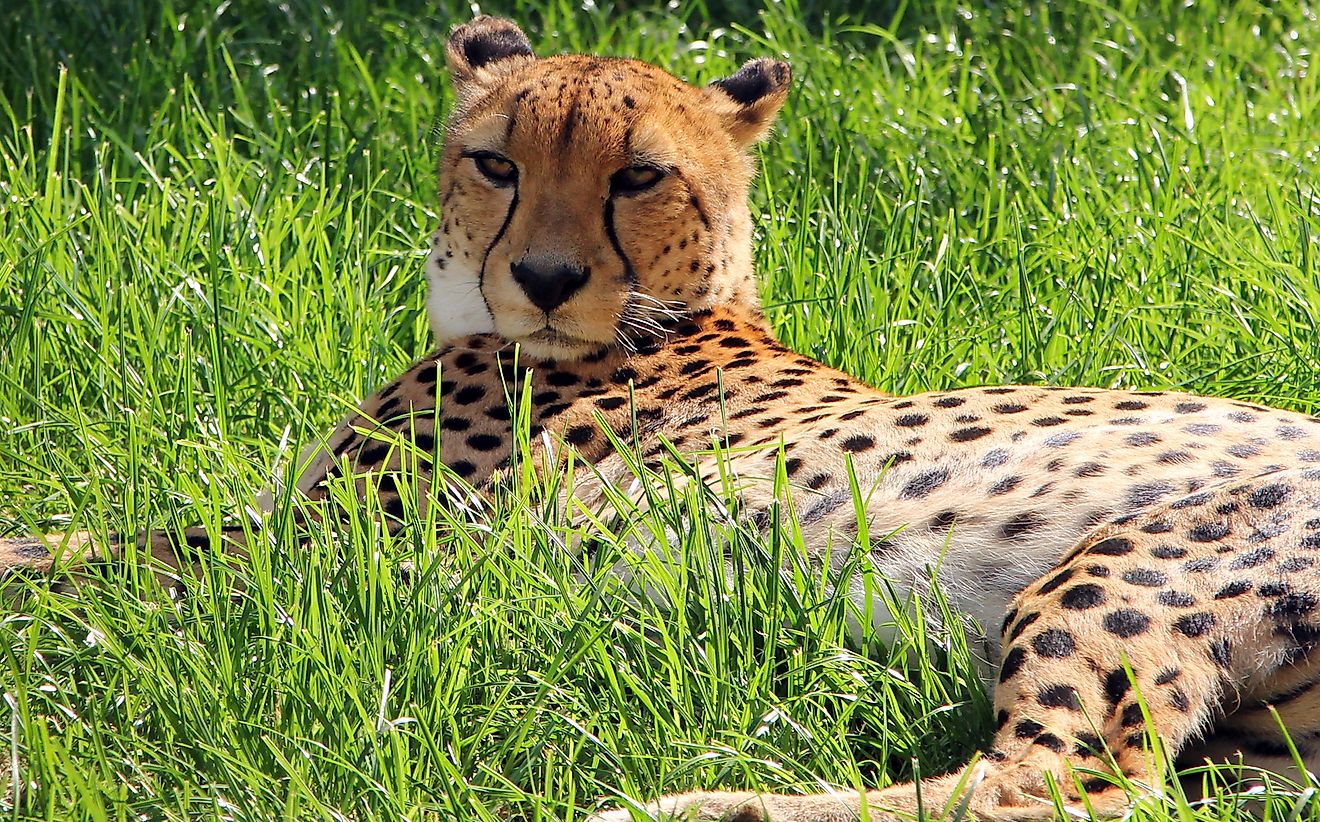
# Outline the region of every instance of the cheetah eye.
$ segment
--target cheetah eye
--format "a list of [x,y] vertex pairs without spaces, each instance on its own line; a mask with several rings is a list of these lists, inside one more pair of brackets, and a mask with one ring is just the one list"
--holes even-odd
[[634,194],[649,189],[665,176],[665,172],[653,166],[632,166],[620,170],[611,176],[611,185],[612,193]]
[[498,185],[506,185],[516,181],[518,174],[518,169],[511,161],[504,157],[489,153],[482,153],[470,155],[479,171],[490,180]]

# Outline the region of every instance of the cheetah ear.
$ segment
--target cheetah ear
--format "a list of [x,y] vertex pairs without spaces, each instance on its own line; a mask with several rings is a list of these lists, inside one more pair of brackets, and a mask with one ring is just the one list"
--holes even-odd
[[736,74],[714,82],[704,90],[735,142],[741,147],[747,147],[767,134],[778,112],[786,100],[791,81],[791,68],[788,63],[766,58],[748,60]]
[[516,24],[509,20],[484,15],[474,18],[471,22],[455,26],[446,47],[447,64],[456,90],[461,98],[467,97],[479,87],[498,77],[507,69],[522,64],[535,57],[528,38]]

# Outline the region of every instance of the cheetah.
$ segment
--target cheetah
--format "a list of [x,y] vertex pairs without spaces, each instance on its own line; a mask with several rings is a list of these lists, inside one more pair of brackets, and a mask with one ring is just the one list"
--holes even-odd
[[[490,493],[510,474],[518,409],[529,409],[530,447],[543,472],[575,465],[574,494],[585,508],[601,505],[608,489],[626,488],[636,468],[614,444],[627,442],[648,467],[677,452],[690,461],[689,483],[734,478],[742,515],[757,524],[776,503],[791,502],[813,555],[857,538],[864,518],[875,568],[911,597],[931,597],[931,566],[947,600],[970,620],[977,645],[991,666],[997,729],[991,744],[972,764],[954,774],[868,793],[845,791],[804,796],[698,791],[595,813],[596,822],[650,817],[815,822],[950,812],[984,820],[1053,816],[1053,793],[1078,813],[1119,816],[1133,801],[1112,776],[1159,790],[1156,748],[1189,761],[1233,756],[1275,770],[1320,766],[1320,419],[1258,405],[1186,394],[1045,386],[991,386],[893,398],[778,343],[759,309],[751,252],[750,147],[767,134],[790,89],[791,68],[777,59],[754,59],[728,78],[698,88],[640,61],[590,56],[536,57],[525,34],[509,20],[479,17],[453,31],[446,56],[457,96],[440,165],[442,217],[426,267],[429,314],[439,347],[367,400],[303,461],[297,492],[318,501],[336,479],[353,479],[392,524],[409,508],[450,504],[466,492]],[[79,533],[0,540],[0,566],[50,569],[55,557],[114,555],[117,547]],[[144,544],[164,563],[183,565],[206,535],[188,531],[185,541],[149,534]],[[857,602],[879,626],[895,616],[857,591]],[[418,469],[416,490],[391,479],[407,463]],[[854,486],[864,490],[865,510],[854,508]]]

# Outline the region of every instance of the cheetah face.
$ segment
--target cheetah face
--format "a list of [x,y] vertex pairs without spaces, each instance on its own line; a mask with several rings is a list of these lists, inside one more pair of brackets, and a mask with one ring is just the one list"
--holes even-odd
[[790,73],[786,63],[753,60],[732,77],[705,88],[692,87],[655,67],[632,60],[577,56],[536,59],[524,34],[509,21],[482,17],[456,29],[446,51],[459,102],[450,122],[441,167],[442,224],[429,262],[431,323],[440,340],[492,330],[536,356],[570,361],[660,330],[665,320],[734,300],[756,304],[748,252],[750,224],[746,201],[752,170],[745,150],[768,130],[786,95]]

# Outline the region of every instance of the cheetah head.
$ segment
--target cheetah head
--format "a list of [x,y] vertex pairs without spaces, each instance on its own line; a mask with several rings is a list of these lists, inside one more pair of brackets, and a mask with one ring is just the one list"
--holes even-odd
[[746,202],[753,169],[746,150],[768,131],[787,94],[791,71],[785,62],[753,59],[734,75],[704,88],[691,86],[659,68],[633,60],[574,55],[536,58],[524,33],[510,21],[481,16],[454,30],[446,51],[458,102],[449,122],[440,173],[443,218],[428,265],[430,319],[439,341],[492,330],[535,356],[571,361],[658,331],[665,320],[720,305],[739,303],[754,311],[758,306],[750,256],[751,222]]

